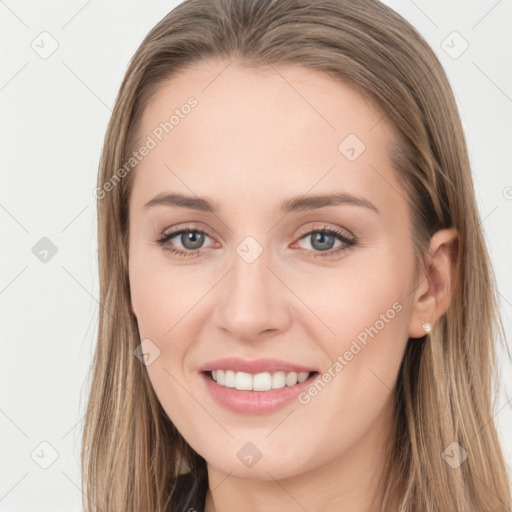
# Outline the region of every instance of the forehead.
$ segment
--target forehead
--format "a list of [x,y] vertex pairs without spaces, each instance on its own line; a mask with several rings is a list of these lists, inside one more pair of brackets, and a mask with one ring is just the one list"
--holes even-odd
[[[380,128],[374,133],[378,137],[389,130],[381,111],[351,86],[326,74],[296,65],[250,67],[230,61],[216,60],[206,60],[189,66],[162,83],[148,103],[142,117],[142,132],[147,132],[184,106],[189,98],[194,97],[199,106],[192,111],[197,122],[193,128],[200,129],[207,119],[206,130],[216,125],[235,133],[241,125],[255,134],[258,129],[260,136],[254,137],[255,143],[263,141],[265,134],[283,133],[297,135],[299,131],[313,142],[317,139],[324,138],[335,143],[349,129],[363,139],[369,139],[378,124]],[[173,134],[176,139],[181,131],[176,125]]]
[[320,193],[336,187],[369,192],[377,186],[382,190],[385,181],[393,180],[388,154],[391,132],[380,111],[353,89],[325,74],[295,65],[249,68],[231,61],[203,61],[183,70],[162,84],[148,103],[142,117],[138,139],[140,144],[151,139],[155,145],[136,167],[134,192],[142,200],[174,186],[184,192],[222,197],[235,193],[255,199],[260,191],[270,202],[273,196],[304,194],[313,187]]

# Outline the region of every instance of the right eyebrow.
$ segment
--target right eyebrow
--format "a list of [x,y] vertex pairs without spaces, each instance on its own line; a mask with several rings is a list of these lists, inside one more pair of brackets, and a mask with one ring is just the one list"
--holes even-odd
[[164,193],[158,195],[145,204],[144,208],[149,208],[158,205],[174,206],[179,207],[214,213],[218,213],[218,208],[211,200],[175,193]]

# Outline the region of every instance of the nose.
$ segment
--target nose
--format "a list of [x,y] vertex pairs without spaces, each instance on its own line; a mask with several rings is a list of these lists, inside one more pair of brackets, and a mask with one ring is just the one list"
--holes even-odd
[[215,308],[215,322],[217,327],[228,332],[238,340],[255,341],[287,330],[294,317],[290,301],[293,295],[288,289],[273,266],[268,253],[264,250],[254,261],[250,262],[235,252],[232,259],[232,268],[223,280],[223,286],[219,287],[220,298]]

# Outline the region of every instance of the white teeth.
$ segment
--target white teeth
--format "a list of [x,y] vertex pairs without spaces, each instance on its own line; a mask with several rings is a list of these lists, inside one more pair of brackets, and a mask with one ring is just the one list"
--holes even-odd
[[279,389],[288,386],[292,386],[305,381],[309,376],[310,372],[291,372],[287,373],[280,371],[272,373],[266,372],[255,374],[251,374],[244,372],[237,372],[230,370],[222,370],[218,369],[212,371],[212,378],[220,385],[227,387],[235,388],[238,390],[244,390],[265,391],[273,389]]
[[309,376],[309,372],[300,372],[297,379],[299,383],[301,383],[306,380]]
[[286,375],[285,373],[281,371],[282,372],[277,372],[272,375],[272,389],[279,389],[285,387],[286,383]]
[[225,370],[225,380],[224,384],[227,388],[228,387],[234,388],[236,384],[235,377],[235,372],[231,370],[227,370],[226,372]]
[[286,382],[287,386],[291,386],[297,384],[297,380],[298,374],[295,372],[291,372],[286,375]]
[[244,372],[238,372],[236,373],[235,382],[235,388],[239,390],[252,390],[252,375]]
[[252,389],[258,391],[266,391],[272,389],[272,378],[269,372],[257,374],[252,377]]

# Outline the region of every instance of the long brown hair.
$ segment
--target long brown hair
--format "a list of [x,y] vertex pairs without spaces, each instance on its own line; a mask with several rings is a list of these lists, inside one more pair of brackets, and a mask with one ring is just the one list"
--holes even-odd
[[[431,236],[437,229],[455,227],[459,232],[458,276],[450,307],[428,336],[408,341],[397,384],[393,448],[386,477],[386,490],[382,510],[390,510],[390,503],[399,503],[399,512],[501,512],[512,509],[507,471],[493,419],[493,388],[496,384],[494,341],[505,338],[497,306],[494,279],[479,219],[465,140],[453,94],[443,68],[430,47],[414,28],[390,8],[374,0],[186,0],[169,13],[150,31],[132,58],[119,91],[105,137],[98,177],[98,245],[100,292],[100,307],[98,340],[92,366],[92,380],[82,443],[82,478],[85,512],[161,512],[177,509],[172,501],[176,479],[183,468],[191,470],[197,484],[205,479],[205,461],[187,444],[164,412],[150,384],[145,367],[133,354],[140,341],[136,320],[130,309],[130,291],[128,273],[128,203],[135,170],[120,172],[135,148],[142,111],[163,81],[201,59],[221,59],[251,66],[296,64],[326,74],[354,88],[375,104],[395,132],[395,142],[389,154],[409,200],[414,246],[421,265]],[[443,461],[443,452],[455,441],[470,455],[457,469]]]

